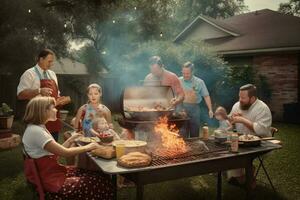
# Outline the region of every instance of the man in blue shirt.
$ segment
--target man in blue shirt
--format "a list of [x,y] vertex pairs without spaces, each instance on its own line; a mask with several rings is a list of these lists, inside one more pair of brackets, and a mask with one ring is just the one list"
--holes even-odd
[[208,113],[209,117],[212,118],[213,116],[212,105],[208,90],[203,80],[193,75],[194,69],[194,64],[190,62],[186,62],[182,67],[182,77],[179,78],[182,84],[184,90],[185,96],[185,98],[183,102],[183,108],[187,114],[190,119],[188,123],[188,128],[190,135],[188,136],[193,137],[199,137],[200,115],[200,108],[199,104],[200,104],[203,98],[204,98],[206,104],[209,112]]

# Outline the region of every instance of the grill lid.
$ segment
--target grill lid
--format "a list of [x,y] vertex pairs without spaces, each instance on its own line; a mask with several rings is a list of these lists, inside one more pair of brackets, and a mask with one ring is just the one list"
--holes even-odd
[[152,120],[165,115],[169,116],[172,112],[174,110],[171,106],[170,102],[173,97],[174,99],[174,94],[172,88],[169,86],[137,86],[133,87],[129,87],[124,89],[122,96],[121,102],[121,106],[122,112],[124,117],[128,119],[143,120]]

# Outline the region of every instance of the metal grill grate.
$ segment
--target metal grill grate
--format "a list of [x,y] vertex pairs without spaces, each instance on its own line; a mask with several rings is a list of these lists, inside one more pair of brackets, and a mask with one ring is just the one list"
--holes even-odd
[[153,152],[152,161],[152,166],[158,166],[172,164],[187,162],[191,161],[198,160],[205,158],[208,158],[215,157],[217,153],[222,151],[226,151],[229,149],[224,145],[217,144],[213,141],[205,141],[205,145],[199,145],[202,143],[198,142],[201,140],[189,140],[191,141],[186,141],[187,144],[190,149],[189,151],[183,154],[175,154],[172,152],[169,154],[166,152],[163,156],[154,154]]

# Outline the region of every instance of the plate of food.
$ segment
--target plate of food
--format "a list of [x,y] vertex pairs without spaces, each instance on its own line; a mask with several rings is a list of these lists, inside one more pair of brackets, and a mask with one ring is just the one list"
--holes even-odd
[[259,146],[261,143],[261,138],[257,136],[249,134],[243,134],[245,135],[240,135],[239,138],[239,144],[243,146]]
[[150,165],[152,160],[151,156],[150,156],[147,154],[139,152],[131,152],[125,155],[124,155],[117,160],[118,165],[127,168],[132,168],[145,167]]
[[101,140],[97,137],[86,137],[82,136],[78,138],[77,137],[76,141],[86,144],[88,144],[92,142],[96,142],[99,143],[100,141]]

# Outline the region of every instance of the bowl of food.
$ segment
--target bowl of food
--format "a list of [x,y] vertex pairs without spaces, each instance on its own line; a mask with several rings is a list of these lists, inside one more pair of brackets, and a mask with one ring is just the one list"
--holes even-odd
[[225,130],[218,129],[214,131],[215,142],[219,143],[223,143],[227,141],[227,135]]
[[114,137],[114,135],[110,133],[104,132],[101,133],[100,132],[98,136],[100,140],[102,143],[111,143],[113,141]]
[[139,140],[116,140],[112,142],[113,147],[114,146],[117,146],[119,144],[123,144],[124,146],[124,151],[125,153],[134,152],[139,152],[144,153],[146,150],[147,142]]

